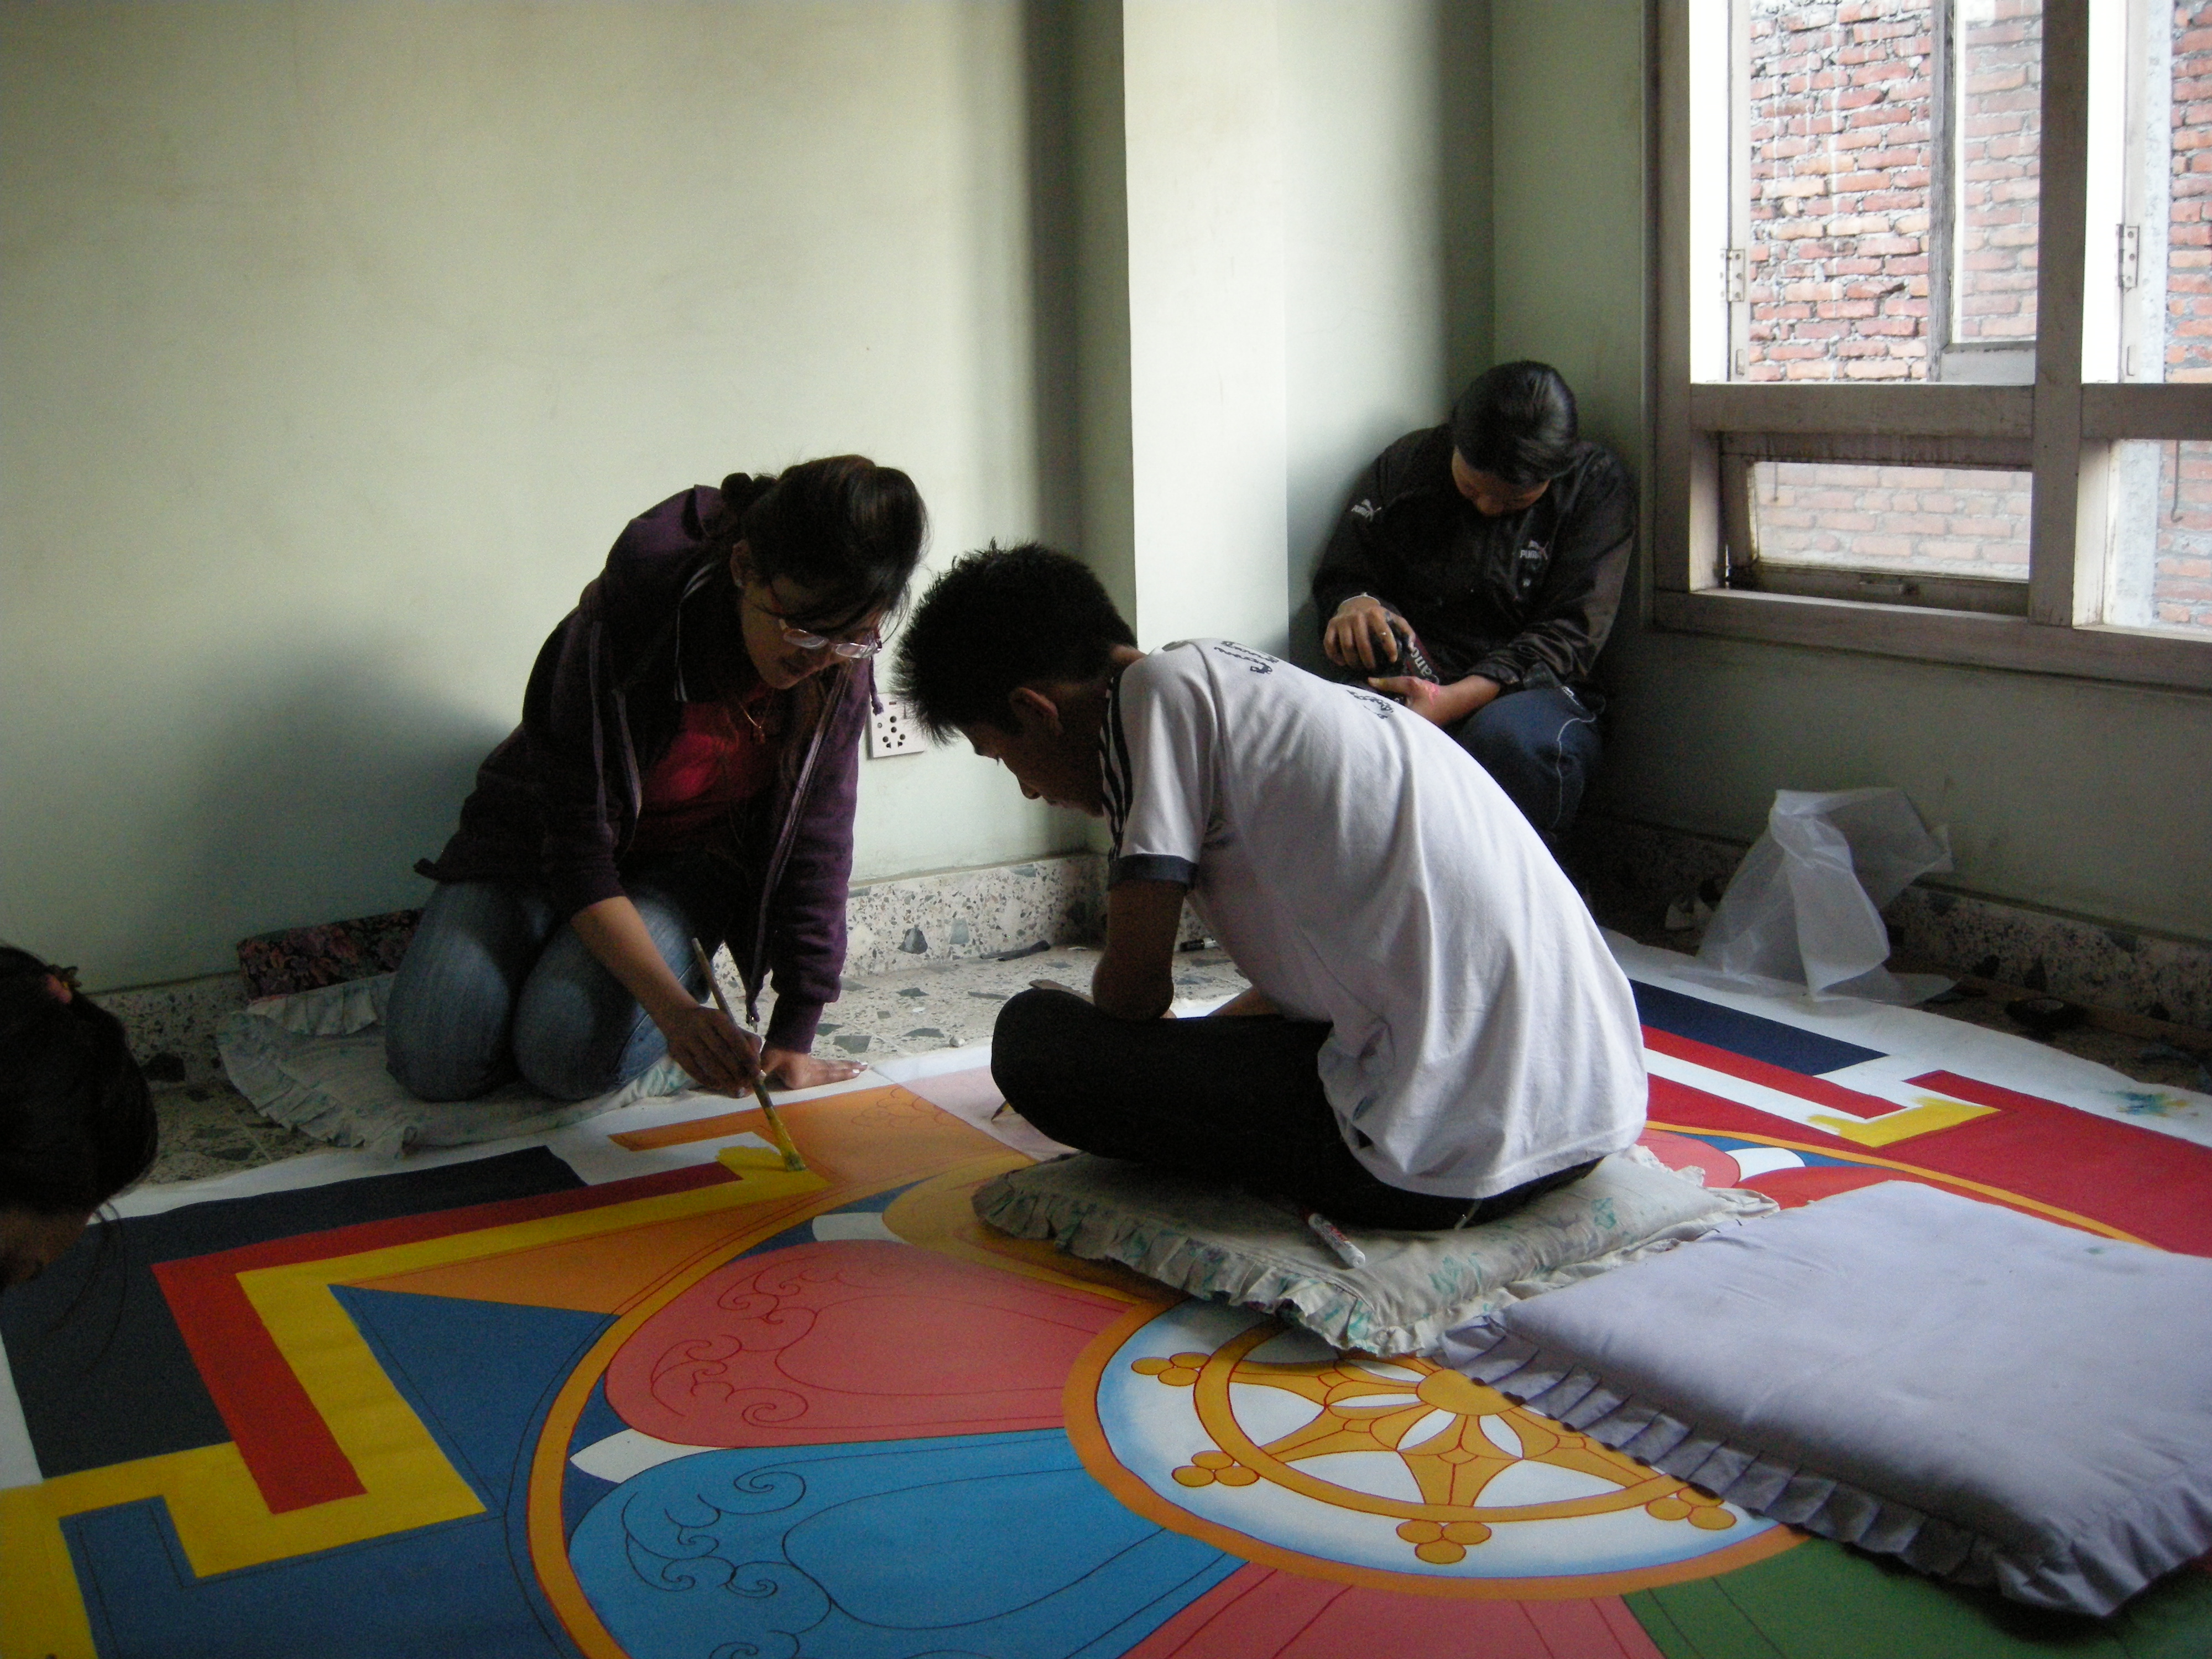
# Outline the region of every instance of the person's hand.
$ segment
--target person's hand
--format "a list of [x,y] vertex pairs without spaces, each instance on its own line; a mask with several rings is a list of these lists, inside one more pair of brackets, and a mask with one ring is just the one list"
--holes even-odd
[[762,1050],[761,1064],[767,1080],[772,1086],[789,1090],[812,1088],[848,1080],[866,1068],[861,1064],[847,1060],[828,1060],[769,1045]]
[[739,1097],[748,1095],[760,1067],[754,1039],[714,1007],[687,1004],[668,1010],[655,1021],[667,1042],[669,1054],[690,1078],[708,1091]]
[[1449,689],[1412,676],[1371,677],[1366,684],[1376,691],[1401,702],[1410,711],[1441,727],[1455,724],[1458,717],[1450,711],[1452,700],[1447,694]]
[[1371,596],[1358,595],[1346,600],[1328,623],[1323,635],[1323,650],[1330,660],[1343,667],[1362,666],[1370,673],[1399,658],[1399,640],[1388,608]]
[[1400,700],[1413,712],[1440,726],[1452,726],[1486,706],[1504,691],[1499,683],[1480,676],[1472,676],[1448,685],[1439,685],[1409,676],[1371,677],[1367,683],[1375,690]]

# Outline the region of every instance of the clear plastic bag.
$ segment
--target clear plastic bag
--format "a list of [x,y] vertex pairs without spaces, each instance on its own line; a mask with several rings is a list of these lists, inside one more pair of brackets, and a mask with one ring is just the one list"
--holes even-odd
[[1935,975],[1894,975],[1883,967],[1891,948],[1880,911],[1920,875],[1952,867],[1946,830],[1928,829],[1902,790],[1887,787],[1827,793],[1778,791],[1765,833],[1752,847],[1728,886],[1704,936],[1698,961],[1712,976],[1766,988],[1784,988],[1899,1003],[1918,1002],[1948,988],[1952,981]]

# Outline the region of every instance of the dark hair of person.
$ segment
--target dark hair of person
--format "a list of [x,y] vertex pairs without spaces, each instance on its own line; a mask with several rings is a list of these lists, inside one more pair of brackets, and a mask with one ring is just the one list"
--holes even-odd
[[927,516],[919,493],[908,474],[857,455],[840,455],[799,463],[772,477],[737,473],[723,480],[724,513],[707,531],[708,540],[726,556],[732,543],[744,541],[752,568],[765,581],[783,578],[817,596],[818,603],[787,618],[794,626],[835,635],[874,614],[895,612],[922,554]]
[[0,1206],[51,1215],[92,1212],[135,1182],[152,1163],[157,1146],[156,1117],[149,1092],[117,1018],[77,993],[64,1002],[54,986],[65,975],[27,951],[0,945]]
[[1554,368],[1539,362],[1522,361],[1496,366],[1476,379],[1455,404],[1449,422],[1453,447],[1468,466],[1515,486],[1532,487],[1559,476],[1571,465],[1578,439],[1577,409],[1571,390]]
[[1115,646],[1134,646],[1135,636],[1090,568],[1067,554],[1030,543],[1002,549],[994,544],[961,556],[931,585],[904,629],[897,655],[895,687],[924,730],[938,739],[957,728],[982,724],[1011,730],[1010,698],[1023,685],[1089,681],[1108,671]]

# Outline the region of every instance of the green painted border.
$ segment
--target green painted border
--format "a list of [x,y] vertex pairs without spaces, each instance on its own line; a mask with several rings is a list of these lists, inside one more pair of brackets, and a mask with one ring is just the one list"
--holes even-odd
[[2197,1565],[2179,1570],[2104,1620],[2042,1611],[1925,1577],[1889,1560],[1814,1538],[1796,1549],[1724,1576],[1630,1593],[1622,1599],[1667,1659],[1998,1659],[2063,1654],[2086,1659],[2203,1659],[2212,1653],[2212,1572]]

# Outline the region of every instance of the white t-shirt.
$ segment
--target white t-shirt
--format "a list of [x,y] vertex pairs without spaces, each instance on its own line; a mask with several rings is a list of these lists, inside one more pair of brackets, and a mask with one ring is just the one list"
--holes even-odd
[[1105,800],[1115,845],[1110,881],[1151,878],[1188,884],[1194,905],[1242,971],[1285,1015],[1332,1026],[1317,1063],[1348,1147],[1388,1185],[1430,1195],[1483,1198],[1629,1146],[1642,1129],[1647,1091],[1638,1021],[1628,985],[1577,894],[1518,810],[1484,769],[1436,726],[1364,688],[1332,684],[1263,653],[1224,640],[1175,643],[1128,666],[1117,681],[1101,738]]

